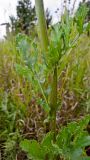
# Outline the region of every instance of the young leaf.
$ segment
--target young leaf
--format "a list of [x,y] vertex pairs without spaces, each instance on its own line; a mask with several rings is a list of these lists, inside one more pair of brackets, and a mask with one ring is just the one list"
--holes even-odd
[[27,152],[29,158],[33,160],[43,160],[43,154],[42,154],[40,146],[37,141],[33,140],[29,141],[31,140],[24,139],[26,140],[21,141],[20,146],[21,147],[23,151]]

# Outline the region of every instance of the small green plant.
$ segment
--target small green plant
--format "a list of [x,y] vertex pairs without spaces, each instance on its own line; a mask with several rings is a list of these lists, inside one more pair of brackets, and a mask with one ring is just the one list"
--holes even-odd
[[60,159],[60,158],[64,160],[77,160],[75,159],[82,160],[87,160],[89,159],[87,155],[86,154],[85,147],[90,145],[90,137],[86,129],[86,127],[88,124],[90,120],[90,116],[88,116],[84,118],[80,121],[78,122],[73,122],[69,124],[65,127],[62,127],[56,138],[56,143],[53,143],[53,136],[51,132],[47,134],[44,138],[41,143],[36,142],[38,141],[32,140],[31,141],[24,139],[26,140],[21,141],[20,145],[23,151],[24,150],[27,154],[29,159],[34,160],[46,160],[44,159],[53,160]]

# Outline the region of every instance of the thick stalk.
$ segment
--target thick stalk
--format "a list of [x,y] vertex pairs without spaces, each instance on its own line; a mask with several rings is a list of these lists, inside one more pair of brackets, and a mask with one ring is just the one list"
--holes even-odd
[[[39,36],[41,41],[42,49],[45,51],[47,51],[49,43],[48,38],[47,31],[46,22],[44,10],[43,0],[35,0],[35,4],[36,12],[38,20]],[[51,113],[50,111],[51,119],[51,123],[50,121],[51,125],[51,132],[52,130],[54,137],[53,135],[53,139],[54,143],[56,139],[56,117],[57,101],[57,67],[56,64],[53,70],[54,73],[53,74],[52,86],[51,97],[50,95],[51,99],[50,103]]]
[[57,103],[57,66],[55,66],[53,76],[52,85],[51,96],[51,100],[50,104],[51,112],[50,114],[51,118],[51,130],[53,133],[53,140],[55,143],[56,139],[56,117]]
[[35,4],[37,19],[38,17],[38,25],[39,35],[42,47],[43,50],[46,51],[47,51],[49,40],[48,42],[47,28],[46,21],[45,17],[44,8],[43,0],[35,0]]

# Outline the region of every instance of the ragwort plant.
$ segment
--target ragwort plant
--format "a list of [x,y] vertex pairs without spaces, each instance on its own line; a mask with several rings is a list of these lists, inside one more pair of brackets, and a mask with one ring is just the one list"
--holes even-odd
[[[80,122],[77,126],[77,123],[73,123],[69,124],[66,128],[62,128],[61,132],[56,136],[56,112],[58,107],[57,98],[57,93],[58,75],[58,71],[62,65],[64,59],[64,64],[62,68],[62,70],[65,68],[68,62],[68,57],[74,47],[77,47],[78,39],[82,36],[84,32],[88,31],[90,26],[90,23],[85,26],[84,25],[84,21],[88,10],[86,6],[82,4],[82,5],[75,15],[75,17],[69,17],[67,10],[65,11],[64,15],[63,15],[60,23],[53,27],[51,34],[51,38],[49,42],[48,41],[46,24],[45,22],[43,2],[42,0],[38,0],[37,2],[36,0],[36,11],[38,19],[38,23],[40,31],[39,32],[42,48],[42,55],[39,55],[38,52],[39,51],[36,42],[30,42],[31,44],[31,51],[33,47],[33,50],[31,54],[29,44],[30,39],[22,35],[17,36],[17,48],[21,56],[24,60],[24,64],[16,64],[16,68],[17,72],[28,79],[28,80],[32,82],[32,84],[34,87],[35,91],[41,90],[40,91],[44,100],[42,104],[47,112],[49,116],[49,118],[51,125],[51,132],[47,134],[41,144],[34,140],[30,141],[26,140],[22,141],[20,145],[22,149],[28,153],[28,157],[33,160],[55,159],[59,159],[62,158],[68,160],[73,160],[77,158],[81,160],[85,159],[89,159],[88,158],[84,152],[84,148],[88,145],[90,145],[90,141],[89,143],[90,138],[87,132],[83,130],[86,128],[85,127],[88,123],[87,124],[86,122],[84,127],[81,126],[82,122]],[[48,97],[45,93],[43,85],[45,81],[47,76],[50,76],[52,81],[50,86],[51,86]],[[79,129],[78,136],[77,134],[78,128]],[[87,121],[87,118],[85,118],[85,122]],[[66,149],[64,145],[64,143],[66,145]],[[42,13],[42,16],[39,15]],[[69,137],[69,133],[70,135],[70,140]],[[74,133],[75,131],[75,135],[73,135]],[[40,62],[41,60],[41,63],[37,63]],[[64,151],[65,149],[66,153]],[[45,36],[47,37],[42,37]],[[61,137],[59,136],[62,135]]]

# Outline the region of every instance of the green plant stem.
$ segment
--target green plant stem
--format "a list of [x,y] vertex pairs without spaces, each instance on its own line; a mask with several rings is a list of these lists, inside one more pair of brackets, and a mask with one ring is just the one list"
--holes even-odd
[[38,79],[37,80],[39,86],[44,99],[49,109],[49,105],[46,97],[42,87]]
[[39,36],[41,41],[42,49],[45,51],[47,51],[48,45],[49,44],[47,30],[46,19],[45,18],[44,7],[43,0],[35,0],[36,15],[37,15],[38,20],[38,24]]
[[50,107],[51,111],[50,113],[51,119],[51,130],[53,133],[53,140],[55,143],[56,139],[56,117],[57,103],[57,66],[55,65],[53,76],[52,84],[51,97]]
[[[35,4],[36,12],[38,20],[39,36],[41,41],[42,49],[42,50],[47,52],[49,43],[48,38],[47,29],[45,15],[44,11],[44,7],[43,0],[35,0]],[[57,66],[56,64],[54,68],[53,71],[54,69],[52,84],[52,89],[50,97],[51,97],[50,107],[51,125],[51,130],[53,133],[53,140],[55,143],[56,139],[56,117],[57,101]]]

